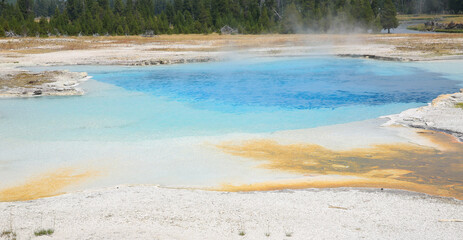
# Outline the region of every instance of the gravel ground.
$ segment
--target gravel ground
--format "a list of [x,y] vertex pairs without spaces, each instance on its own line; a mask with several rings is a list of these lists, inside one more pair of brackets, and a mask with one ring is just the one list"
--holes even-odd
[[0,226],[4,231],[12,228],[20,239],[49,239],[49,236],[35,237],[33,232],[39,229],[53,229],[52,239],[362,239],[461,239],[463,228],[463,202],[454,199],[433,197],[423,194],[396,190],[364,189],[323,189],[291,190],[267,192],[231,193],[181,189],[170,189],[153,186],[119,186],[117,187],[73,193],[31,201],[0,203]]

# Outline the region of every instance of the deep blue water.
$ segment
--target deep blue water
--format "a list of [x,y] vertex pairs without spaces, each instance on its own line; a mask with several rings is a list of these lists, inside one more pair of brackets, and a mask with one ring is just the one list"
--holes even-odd
[[87,95],[76,97],[45,97],[29,99],[0,99],[0,131],[3,141],[23,139],[45,141],[133,141],[186,136],[203,136],[242,132],[269,132],[283,130],[308,128],[364,120],[400,112],[409,108],[421,106],[443,93],[455,92],[459,89],[458,82],[411,63],[400,63],[344,58],[267,58],[241,61],[144,67],[90,66],[55,67],[50,69],[68,69],[72,71],[87,71],[95,79],[82,85],[87,90]]
[[119,86],[127,90],[148,93],[155,96],[161,96],[176,100],[216,109],[214,105],[225,104],[233,107],[232,111],[239,111],[243,107],[255,106],[274,107],[290,109],[336,108],[354,105],[380,105],[392,103],[426,103],[442,93],[458,89],[456,82],[443,78],[440,74],[428,72],[415,68],[397,64],[380,62],[369,62],[364,60],[333,58],[310,58],[300,59],[292,59],[259,61],[231,62],[167,66],[132,70],[119,72],[107,72],[94,76],[98,80]]

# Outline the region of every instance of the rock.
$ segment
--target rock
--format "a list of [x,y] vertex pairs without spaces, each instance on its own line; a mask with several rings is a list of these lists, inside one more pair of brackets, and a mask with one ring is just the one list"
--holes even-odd
[[154,31],[152,30],[147,30],[143,35],[142,33],[142,37],[154,37],[155,35]]
[[455,108],[455,104],[459,102],[463,102],[462,88],[459,93],[441,95],[437,98],[433,100],[433,104],[429,104],[420,108],[407,110],[399,114],[388,116],[389,120],[386,125],[391,125],[398,124],[412,127],[432,130],[437,131],[441,131],[445,133],[451,134],[456,137],[458,140],[463,142],[463,119],[461,113],[461,109]]
[[76,83],[77,82],[69,81],[64,83],[63,84],[63,85],[69,87],[70,86],[74,86]]
[[35,90],[33,93],[33,95],[42,95],[42,90]]
[[237,34],[238,32],[238,30],[230,27],[231,26],[226,25],[222,27],[221,30],[221,34]]

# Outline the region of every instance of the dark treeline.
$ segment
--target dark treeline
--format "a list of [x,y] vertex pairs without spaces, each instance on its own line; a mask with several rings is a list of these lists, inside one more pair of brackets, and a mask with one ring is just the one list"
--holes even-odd
[[425,13],[429,14],[452,13],[463,13],[463,0],[394,0],[396,7],[398,12],[404,14],[420,14]]
[[219,32],[222,27],[227,25],[244,34],[269,33],[324,32],[378,31],[382,28],[392,28],[396,26],[394,19],[383,18],[395,18],[395,9],[392,0],[110,0],[18,0],[13,3],[4,0],[0,0],[0,35],[44,36],[51,35],[135,35],[150,32],[156,34],[197,33],[206,33]]

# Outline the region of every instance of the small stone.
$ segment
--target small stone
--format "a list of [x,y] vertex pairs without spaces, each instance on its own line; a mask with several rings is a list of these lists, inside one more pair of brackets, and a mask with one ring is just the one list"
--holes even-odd
[[36,90],[32,93],[35,95],[41,95],[42,94],[42,90]]

